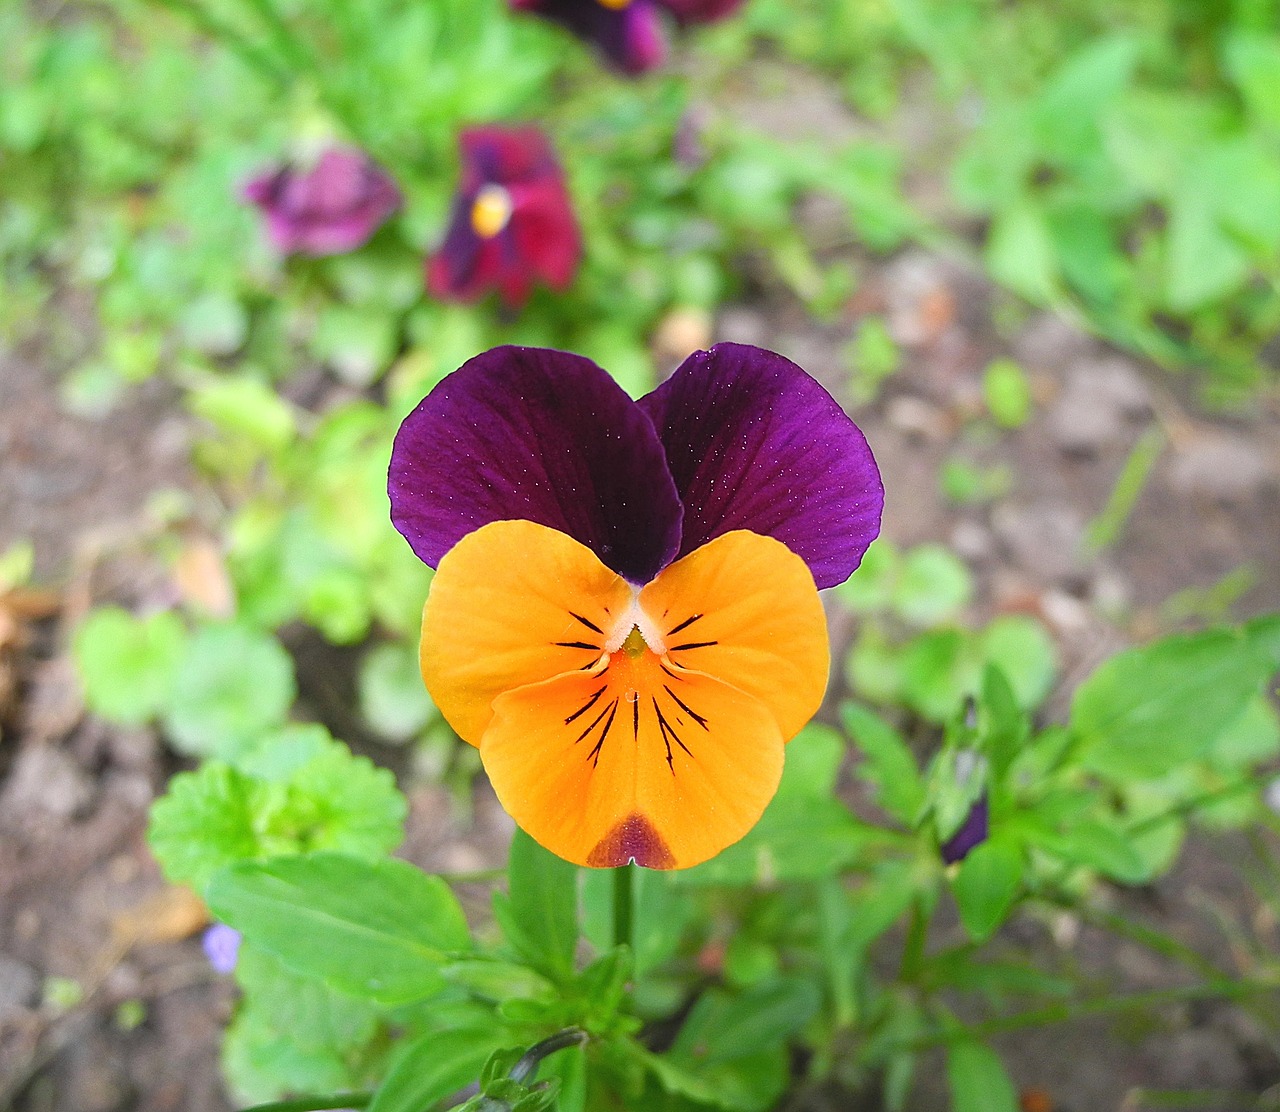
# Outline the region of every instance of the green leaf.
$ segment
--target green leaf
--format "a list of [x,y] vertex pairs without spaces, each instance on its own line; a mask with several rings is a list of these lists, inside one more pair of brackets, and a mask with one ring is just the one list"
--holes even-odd
[[1019,1104],[1017,1094],[997,1055],[986,1044],[970,1040],[954,1042],[948,1047],[946,1068],[948,1083],[951,1091],[953,1112],[1018,1112]]
[[996,617],[980,635],[980,651],[984,661],[999,668],[1008,682],[1019,706],[1028,711],[1034,711],[1049,693],[1057,673],[1057,652],[1054,642],[1042,624],[1033,618],[1016,614]]
[[318,854],[308,857],[284,858],[262,864],[242,863],[217,873],[209,887],[208,902],[214,913],[297,974],[316,977],[338,991],[388,1004],[404,1004],[437,994],[445,985],[439,966],[449,952],[466,949],[470,944],[466,923],[455,897],[444,882],[394,858],[373,863],[335,854]]
[[960,864],[953,881],[953,891],[965,929],[975,942],[985,942],[1003,922],[1013,903],[1019,889],[1023,870],[1023,854],[1020,845],[995,835],[971,851]]
[[772,1049],[802,1028],[817,1014],[821,1001],[820,993],[812,982],[795,976],[773,980],[736,994],[713,988],[706,991],[700,996],[684,1023],[671,1052],[672,1059],[687,1064],[704,1066],[748,1056]]
[[1215,630],[1197,634],[1173,636],[1143,647],[1121,653],[1101,665],[1077,690],[1072,706],[1071,727],[1077,738],[1086,767],[1117,779],[1155,777],[1206,754],[1217,737],[1241,715],[1274,670],[1273,663],[1259,652],[1255,640],[1232,630]]
[[1032,399],[1030,384],[1023,369],[1013,359],[996,359],[988,365],[983,376],[983,395],[986,406],[997,424],[1005,428],[1016,429],[1025,424],[1031,415]]
[[359,675],[359,699],[362,716],[376,732],[391,741],[406,741],[422,730],[433,717],[435,709],[423,682],[416,650],[412,645],[401,643],[384,643],[370,650],[362,659]]
[[1043,212],[1030,202],[1023,201],[1003,210],[995,219],[990,230],[986,251],[987,266],[995,279],[1035,304],[1047,304],[1053,300],[1058,286],[1058,265],[1051,233]]
[[559,980],[572,973],[578,932],[577,913],[578,867],[549,852],[518,828],[511,843],[508,871],[509,894],[496,893],[494,899],[495,913],[508,939],[529,963]]
[[873,786],[878,804],[907,828],[914,826],[925,798],[925,787],[915,756],[897,732],[876,715],[856,704],[848,703],[841,708],[842,723],[864,758],[856,769],[857,775]]
[[466,1086],[477,1079],[483,1066],[492,1053],[507,1042],[505,1031],[497,1025],[484,1029],[431,1032],[402,1045],[368,1108],[368,1112],[421,1112]]
[[942,545],[922,544],[910,550],[902,561],[900,574],[893,592],[893,606],[903,619],[917,626],[929,627],[955,615],[971,600],[973,588],[972,578],[966,565]]
[[248,376],[215,379],[196,388],[189,396],[189,404],[194,414],[209,422],[222,433],[242,437],[261,450],[275,453],[291,442],[296,432],[293,410],[276,392],[259,380]]
[[1280,130],[1280,40],[1277,36],[1251,33],[1242,29],[1230,34],[1225,44],[1224,55],[1227,71],[1243,95],[1249,112],[1261,123],[1275,130]]
[[1115,827],[1101,821],[1086,821],[1070,828],[1060,836],[1042,842],[1044,848],[1072,862],[1093,868],[1107,876],[1124,883],[1139,883],[1151,878],[1149,868],[1143,856],[1134,848],[1128,835]]
[[259,788],[253,781],[224,764],[212,761],[197,771],[177,774],[170,782],[167,794],[153,805],[149,819],[148,841],[168,880],[189,885],[202,893],[212,876],[227,865],[256,858],[262,850],[255,830]]
[[119,608],[108,607],[93,611],[77,630],[74,645],[75,657],[88,706],[93,712],[113,721],[128,724],[142,723],[161,712],[170,698],[178,663],[186,640],[186,633],[180,618],[169,612],[161,612],[142,620]]
[[1250,702],[1240,716],[1215,738],[1208,754],[1208,760],[1221,771],[1242,771],[1252,766],[1271,759],[1280,751],[1280,721],[1268,698],[1261,696]]
[[251,748],[263,733],[283,723],[296,694],[292,660],[274,637],[249,627],[231,624],[205,626],[193,636],[180,660],[165,721],[166,730],[176,748],[185,754],[232,759]]

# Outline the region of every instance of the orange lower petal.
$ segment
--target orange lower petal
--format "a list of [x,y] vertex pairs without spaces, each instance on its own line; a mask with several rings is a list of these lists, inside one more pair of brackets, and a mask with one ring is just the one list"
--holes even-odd
[[830,663],[825,614],[811,574],[803,561],[777,540],[746,531],[734,531],[715,539],[670,566],[640,592],[640,605],[664,635],[666,654],[674,664],[714,676],[763,702],[770,709],[784,738],[793,738],[818,709],[826,688]]
[[559,531],[524,520],[490,523],[463,538],[440,560],[424,610],[420,658],[425,683],[442,714],[463,739],[478,745],[493,715],[493,701],[502,693],[569,672],[592,669],[601,660],[604,634],[631,602],[633,590],[619,575],[604,566],[589,549]]
[[652,868],[686,868],[708,859],[750,831],[776,790],[783,764],[784,739],[770,710],[756,699],[709,676],[672,669],[651,651],[634,658],[624,651],[613,655],[608,670],[599,676],[567,675],[500,696],[480,745],[481,758],[500,801],[521,827],[550,851],[581,865],[607,867],[634,862]]

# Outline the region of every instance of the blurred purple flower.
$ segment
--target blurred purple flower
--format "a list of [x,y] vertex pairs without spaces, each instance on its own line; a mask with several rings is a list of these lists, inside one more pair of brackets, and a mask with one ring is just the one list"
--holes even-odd
[[507,308],[518,308],[526,301],[536,281],[558,290],[567,287],[575,276],[582,254],[581,236],[561,170],[548,139],[534,127],[510,128],[491,126],[465,130],[460,137],[462,175],[444,242],[427,264],[427,285],[432,294],[443,299],[470,301],[498,289]]
[[950,865],[960,862],[973,850],[987,840],[989,829],[989,802],[986,790],[972,804],[961,826],[940,848],[940,854],[945,864]]
[[202,938],[202,946],[206,956],[214,970],[221,974],[232,974],[236,968],[238,953],[242,938],[241,934],[233,928],[223,923],[214,923],[205,932]]
[[347,253],[363,245],[401,204],[401,195],[393,180],[362,151],[351,147],[330,147],[309,165],[289,163],[251,179],[242,189],[242,198],[262,210],[269,238],[281,253],[321,256]]
[[629,74],[643,73],[661,64],[666,54],[666,42],[659,13],[665,9],[682,25],[716,20],[731,14],[744,0],[509,0],[512,8],[531,12],[558,23],[597,46],[612,65]]

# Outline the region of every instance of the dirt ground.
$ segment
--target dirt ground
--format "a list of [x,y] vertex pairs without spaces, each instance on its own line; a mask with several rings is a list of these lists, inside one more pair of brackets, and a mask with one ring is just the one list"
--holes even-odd
[[[219,1031],[234,1006],[232,987],[208,967],[198,945],[202,909],[165,888],[144,845],[145,810],[178,765],[152,730],[114,730],[84,715],[67,657],[67,633],[93,601],[155,606],[174,594],[167,573],[147,556],[146,538],[155,530],[154,490],[176,487],[203,497],[186,463],[193,433],[171,393],[159,383],[138,390],[105,420],[67,416],[57,402],[58,367],[29,347],[0,356],[0,552],[22,537],[35,541],[39,586],[53,593],[0,600],[0,672],[10,680],[0,714],[0,1112],[220,1112],[227,1107],[215,1063]],[[1280,416],[1273,401],[1227,417],[1198,410],[1192,384],[1109,349],[1054,315],[1021,313],[978,274],[941,256],[911,250],[880,264],[861,260],[859,290],[840,321],[818,327],[777,290],[722,312],[714,338],[759,343],[791,356],[841,394],[849,381],[844,351],[864,313],[883,314],[904,354],[903,367],[873,405],[854,411],[877,455],[888,487],[885,533],[901,546],[934,539],[950,545],[971,564],[980,586],[973,619],[1014,610],[1041,615],[1058,640],[1065,676],[1046,713],[1060,716],[1076,681],[1119,646],[1169,628],[1164,602],[1186,588],[1208,588],[1243,564],[1255,572],[1232,617],[1280,608]],[[1057,1112],[1145,1109],[1141,1090],[1210,1090],[1196,1109],[1255,1109],[1258,1095],[1280,1083],[1280,1020],[1273,1000],[1260,1012],[1212,1004],[1163,1009],[1144,1018],[1092,1018],[998,1040],[1018,1084],[1048,1094]],[[1229,838],[1191,843],[1174,872],[1147,890],[1114,894],[1115,901],[1243,974],[1246,936],[1274,951],[1277,924],[1235,867],[1250,848]],[[1177,982],[1142,950],[1065,916],[1020,920],[1002,938],[1008,949],[1087,972],[1100,985],[1139,991]],[[407,783],[413,810],[404,855],[426,867],[459,870],[499,864],[510,825],[481,785],[473,820],[463,821],[439,789]],[[1153,427],[1165,446],[1116,545],[1087,555],[1083,530],[1102,511],[1130,450]],[[1016,358],[1032,377],[1036,416],[1021,430],[994,438],[981,432],[980,374],[991,358]],[[950,457],[1008,471],[1008,492],[983,504],[952,506],[938,491],[938,467]],[[943,1108],[935,1069],[925,1069],[914,1101],[919,1110]],[[847,639],[853,622],[836,613],[832,632]],[[811,1108],[851,1108],[848,1096]]]

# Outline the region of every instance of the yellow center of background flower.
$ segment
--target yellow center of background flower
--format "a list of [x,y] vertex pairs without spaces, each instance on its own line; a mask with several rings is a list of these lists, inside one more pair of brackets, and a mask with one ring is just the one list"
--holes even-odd
[[632,0],[596,0],[600,5],[611,10],[623,10],[629,6]]
[[481,187],[477,194],[471,210],[471,222],[473,230],[481,237],[487,239],[492,238],[505,229],[511,218],[513,210],[513,203],[510,193],[500,185],[490,183]]

